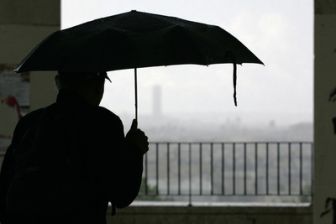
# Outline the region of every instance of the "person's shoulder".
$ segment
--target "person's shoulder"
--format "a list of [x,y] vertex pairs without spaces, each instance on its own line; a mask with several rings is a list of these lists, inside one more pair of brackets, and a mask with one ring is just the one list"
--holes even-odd
[[18,122],[15,128],[14,132],[14,136],[17,137],[22,136],[23,133],[25,133],[25,131],[31,127],[36,124],[44,111],[45,111],[45,108],[40,108],[28,113],[21,118]]
[[48,111],[53,110],[55,106],[55,104],[50,104],[50,105],[45,107],[34,110],[26,114],[19,120],[18,124],[24,124],[28,123],[28,124],[32,123],[37,122],[37,120],[41,118],[42,115]]
[[42,108],[38,109],[28,113],[22,117],[19,121],[19,125],[21,123],[28,123],[36,121],[41,115],[45,109],[46,108]]
[[96,112],[100,119],[104,119],[103,120],[112,122],[121,123],[121,119],[116,114],[104,107],[98,106]]
[[104,107],[99,106],[98,108],[97,106],[97,114],[98,112],[101,116],[105,116],[110,117],[115,119],[119,119],[119,118],[116,114]]

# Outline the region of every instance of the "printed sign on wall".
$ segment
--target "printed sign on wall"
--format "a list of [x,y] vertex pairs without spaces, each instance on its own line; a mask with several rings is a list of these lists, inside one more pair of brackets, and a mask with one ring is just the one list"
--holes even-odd
[[13,71],[13,70],[15,66],[3,64],[0,64],[0,98],[3,99],[10,97],[15,98],[19,106],[27,108],[30,104],[30,84],[29,73],[25,73],[19,74]]

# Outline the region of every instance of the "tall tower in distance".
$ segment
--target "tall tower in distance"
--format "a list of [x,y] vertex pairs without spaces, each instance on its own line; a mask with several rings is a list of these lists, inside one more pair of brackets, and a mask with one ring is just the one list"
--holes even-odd
[[153,109],[152,113],[153,117],[161,117],[162,115],[162,89],[160,85],[155,85],[153,88]]

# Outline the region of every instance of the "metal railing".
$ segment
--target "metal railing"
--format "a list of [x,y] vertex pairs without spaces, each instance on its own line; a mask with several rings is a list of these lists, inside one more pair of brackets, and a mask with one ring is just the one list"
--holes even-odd
[[149,200],[153,199],[164,200],[176,200],[180,197],[187,197],[190,202],[192,197],[203,197],[212,198],[235,196],[238,201],[248,197],[250,201],[256,201],[257,196],[272,197],[272,200],[288,197],[296,198],[298,201],[309,202],[312,194],[313,142],[151,142],[149,152],[145,155],[144,164],[143,181],[138,200]]
[[[310,202],[312,194],[313,154],[313,142],[307,142],[151,142],[149,150],[144,159],[144,168],[142,186],[137,200],[167,200],[171,201],[188,200],[190,204],[197,199],[204,202],[221,201],[224,196],[226,201],[232,201],[239,202],[243,201],[256,202],[262,201],[299,202]],[[0,152],[0,162],[2,161],[4,153]]]

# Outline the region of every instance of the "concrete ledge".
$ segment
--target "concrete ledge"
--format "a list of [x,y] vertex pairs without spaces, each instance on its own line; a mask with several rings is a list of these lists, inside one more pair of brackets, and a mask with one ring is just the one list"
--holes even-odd
[[267,224],[271,223],[276,224],[312,224],[312,210],[311,206],[295,207],[275,207],[265,206],[261,207],[257,206],[241,207],[228,206],[222,207],[218,206],[214,207],[212,206],[182,207],[172,206],[132,206],[127,208],[117,211],[117,215],[112,217],[109,214],[108,219],[115,223],[172,223],[176,224],[183,223],[191,223],[195,224],[200,223],[224,224],[226,223],[231,224],[250,223]]

